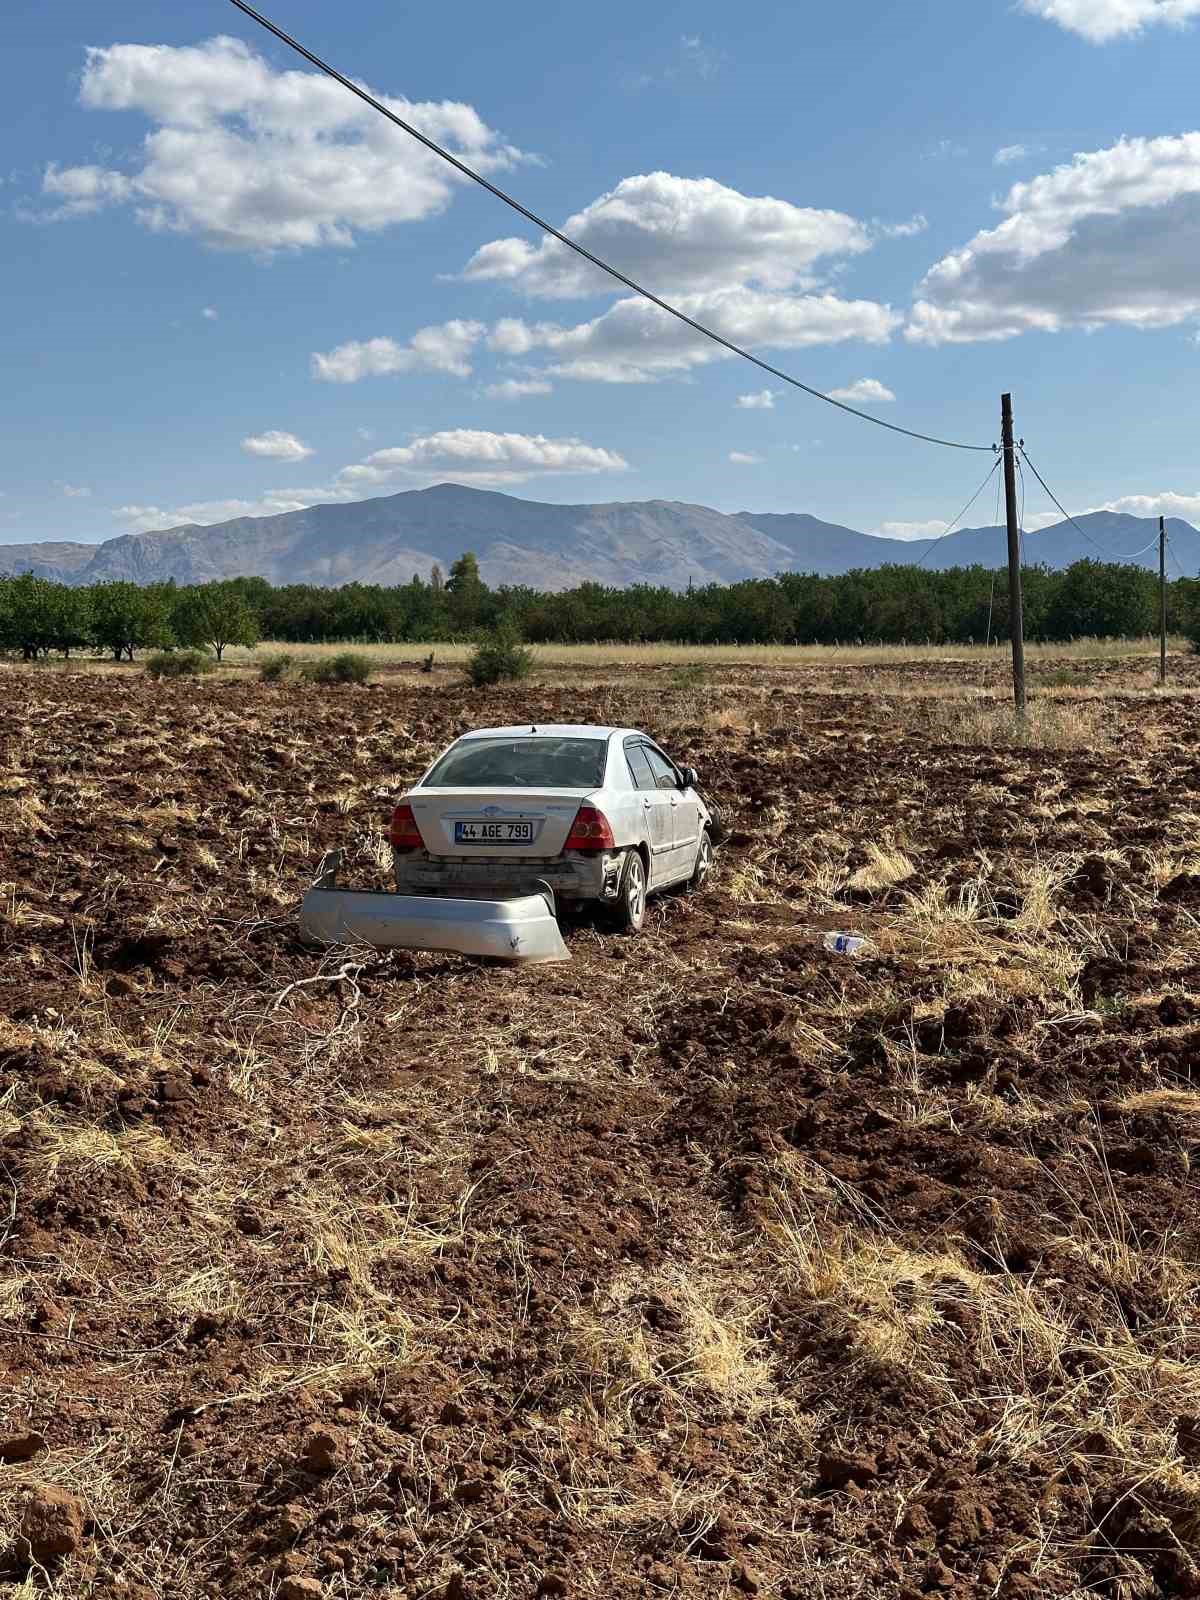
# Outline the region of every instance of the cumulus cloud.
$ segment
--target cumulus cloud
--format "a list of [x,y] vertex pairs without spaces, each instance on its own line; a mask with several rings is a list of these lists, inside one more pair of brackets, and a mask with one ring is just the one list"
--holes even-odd
[[546,379],[534,378],[527,379],[509,378],[486,386],[483,392],[488,399],[514,400],[551,393],[554,386]]
[[268,491],[257,500],[232,498],[188,503],[172,508],[140,503],[127,504],[114,509],[113,517],[124,524],[129,532],[153,531],[186,525],[209,525],[244,517],[263,517],[281,514],[342,497],[333,491],[317,489],[310,492],[289,490]]
[[776,392],[769,389],[764,389],[760,391],[744,394],[737,397],[736,404],[738,408],[750,410],[763,409],[773,409],[775,404]]
[[878,232],[884,237],[895,238],[913,237],[926,231],[929,225],[927,217],[922,213],[916,213],[909,220],[896,223],[877,223]]
[[409,444],[375,451],[362,463],[343,469],[338,479],[342,485],[360,487],[392,483],[399,477],[452,477],[455,481],[492,484],[521,482],[533,476],[625,471],[629,464],[616,452],[586,443],[575,437],[551,439],[544,436],[454,428],[414,439]]
[[846,386],[828,391],[830,397],[851,404],[873,404],[894,402],[896,398],[895,394],[878,380],[871,378],[862,378]]
[[449,480],[484,488],[517,484],[536,477],[627,471],[629,463],[617,452],[572,437],[562,438],[455,428],[411,439],[407,444],[375,451],[362,461],[343,467],[329,483],[308,488],[269,489],[256,499],[226,499],[190,502],[170,508],[148,503],[123,504],[111,513],[130,532],[159,530],[191,524],[209,525],[244,517],[270,517],[320,504],[356,502],[377,495]]
[[1033,330],[1054,332],[1069,327],[1093,328],[1114,324],[1145,329],[1167,327],[1200,314],[1200,132],[1173,136],[1125,139],[1106,149],[1079,155],[1051,172],[1014,186],[998,207],[1006,217],[996,228],[978,233],[964,248],[940,260],[922,279],[907,332],[908,339],[932,344],[1005,339]]
[[465,378],[471,374],[470,352],[487,330],[482,323],[455,319],[443,324],[424,327],[416,332],[406,346],[386,337],[348,342],[325,354],[314,353],[310,361],[314,377],[328,382],[353,383],[370,376],[384,376],[413,371],[431,371]]
[[65,497],[73,499],[90,498],[92,494],[91,487],[72,485],[64,482],[60,485],[62,493]]
[[291,433],[278,430],[271,430],[260,435],[248,436],[241,441],[241,450],[252,456],[291,462],[298,462],[313,455],[314,451]]
[[944,520],[931,519],[927,520],[890,520],[882,522],[873,532],[880,537],[909,541],[937,537],[945,533],[946,525]]
[[[461,179],[454,170],[323,75],[305,71],[279,71],[235,38],[217,37],[195,46],[121,44],[88,50],[79,95],[84,108],[138,113],[153,125],[127,172],[92,165],[47,167],[43,192],[58,204],[46,216],[65,219],[113,205],[131,204],[140,223],[153,230],[194,234],[215,247],[256,252],[353,245],[357,235],[424,218],[443,210]],[[522,159],[520,152],[502,142],[470,105],[450,101],[418,103],[377,94],[380,100],[478,168],[491,172]]]
[[1171,491],[1165,491],[1155,494],[1131,495],[1120,497],[1094,509],[1124,513],[1140,517],[1177,517],[1200,527],[1200,493],[1184,494]]
[[1159,25],[1181,26],[1200,13],[1200,0],[1021,0],[1026,11],[1058,24],[1062,28],[1096,44],[1139,33],[1148,26]]
[[737,465],[754,465],[761,464],[763,457],[755,453],[736,451],[730,451],[728,455],[729,463]]
[[[541,349],[551,358],[547,371],[557,377],[613,383],[645,383],[685,375],[693,369],[729,357],[731,353],[641,298],[620,299],[599,317],[573,326],[508,318],[495,325],[489,343],[507,355],[520,355]],[[807,295],[772,294],[743,287],[681,297],[678,307],[740,346],[798,348],[856,340],[876,344],[886,342],[901,319],[888,307],[869,301],[847,301],[831,293]]]
[[[690,179],[659,172],[629,177],[567,220],[562,231],[593,252],[609,260],[656,292],[674,294],[703,292],[749,283],[775,292],[810,283],[813,265],[823,258],[851,255],[871,248],[871,231],[858,220],[838,211],[803,208],[771,197],[750,197],[709,178]],[[476,251],[463,272],[466,279],[507,281],[531,297],[571,298],[613,291],[612,280],[554,239],[546,238],[536,245],[516,236],[492,241]]]
[[997,166],[1005,166],[1025,158],[1029,152],[1025,145],[1018,143],[998,148],[993,157],[993,164]]

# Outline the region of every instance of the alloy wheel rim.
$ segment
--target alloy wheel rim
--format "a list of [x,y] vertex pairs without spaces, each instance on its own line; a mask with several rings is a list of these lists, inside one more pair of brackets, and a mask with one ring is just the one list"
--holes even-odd
[[706,877],[711,865],[711,847],[707,835],[703,835],[697,867],[697,881],[702,882]]
[[641,921],[644,905],[644,884],[640,861],[635,858],[635,864],[631,865],[630,876],[629,904],[631,917],[635,921]]

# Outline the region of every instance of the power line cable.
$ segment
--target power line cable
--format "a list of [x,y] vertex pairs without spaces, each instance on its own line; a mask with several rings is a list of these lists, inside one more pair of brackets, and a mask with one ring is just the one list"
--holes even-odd
[[652,304],[724,348],[792,387],[858,418],[898,434],[935,445],[969,451],[990,451],[994,446],[968,444],[927,435],[875,417],[805,383],[756,356],[695,319],[652,292],[568,236],[402,118],[242,0],[231,0],[232,4],[290,48],[454,168],[519,213],[531,223]]
[[1020,501],[1018,515],[1018,528],[1020,559],[1020,563],[1023,568],[1026,564],[1024,519],[1025,505],[1025,483],[1020,455],[1017,453],[1016,460],[1020,490]]
[[1068,513],[1051,490],[1023,447],[1019,446],[1019,455],[1023,456],[1041,487],[1065,519],[1075,528],[1078,533],[1111,560],[1118,561],[1129,561],[1145,554],[1157,544],[1157,532],[1151,541],[1139,550],[1128,555],[1113,553],[1103,546]]
[[986,487],[991,477],[997,470],[1000,464],[1001,457],[997,456],[988,472],[970,499],[955,518],[946,527],[943,533],[932,540],[925,551],[915,565],[921,567],[928,557],[955,529]]
[[1166,546],[1167,552],[1181,579],[1187,579],[1187,575],[1175,554],[1169,535],[1166,539]]

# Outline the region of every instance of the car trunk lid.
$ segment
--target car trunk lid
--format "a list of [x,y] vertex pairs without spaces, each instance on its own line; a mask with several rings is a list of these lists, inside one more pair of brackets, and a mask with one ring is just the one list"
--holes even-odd
[[580,805],[590,798],[586,792],[557,789],[498,789],[415,789],[406,796],[425,848],[431,855],[449,857],[499,855],[541,859],[560,856]]

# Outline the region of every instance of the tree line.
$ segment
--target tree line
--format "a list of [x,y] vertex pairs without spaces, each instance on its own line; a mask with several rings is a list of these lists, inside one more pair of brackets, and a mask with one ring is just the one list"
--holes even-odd
[[[274,586],[259,577],[235,578],[194,585],[109,581],[76,588],[27,574],[0,578],[0,649],[29,658],[89,649],[132,660],[137,649],[202,646],[221,658],[228,644],[253,645],[260,639],[294,642],[429,642],[478,639],[500,624],[531,642],[819,643],[978,643],[1008,639],[1008,573],[979,566],[937,571],[899,564],[829,576],[799,573],[677,590],[642,584],[621,589],[590,582],[553,594],[522,586],[489,587],[481,580],[475,555],[467,551],[444,578],[438,568],[403,585],[347,584],[334,589],[308,584]],[[1023,569],[1026,637],[1053,642],[1082,637],[1137,637],[1158,629],[1158,579],[1137,565],[1083,560],[1059,572],[1039,565]],[[1179,578],[1168,584],[1168,627],[1174,633],[1200,633],[1200,578]]]

